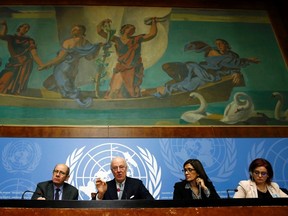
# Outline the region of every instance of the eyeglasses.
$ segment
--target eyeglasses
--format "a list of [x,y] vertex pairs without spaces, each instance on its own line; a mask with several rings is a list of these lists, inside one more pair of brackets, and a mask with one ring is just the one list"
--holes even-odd
[[126,166],[118,166],[116,167],[115,167],[110,168],[114,171],[118,171],[118,170],[122,171],[126,169]]
[[252,173],[258,176],[261,174],[261,176],[265,177],[269,174],[267,172],[263,172],[255,171]]
[[187,172],[190,173],[196,170],[192,168],[186,168],[188,169],[183,169],[182,172],[185,173]]
[[57,170],[53,170],[54,175],[55,174],[58,174],[59,172],[59,174],[64,176],[65,174],[66,176],[66,173],[62,171]]

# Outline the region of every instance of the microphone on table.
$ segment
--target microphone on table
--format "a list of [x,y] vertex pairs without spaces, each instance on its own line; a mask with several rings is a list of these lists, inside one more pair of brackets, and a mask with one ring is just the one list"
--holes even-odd
[[227,189],[226,191],[227,195],[227,198],[230,199],[231,198],[229,192],[237,192],[239,190],[237,189]]
[[26,193],[33,193],[33,195],[36,194],[42,196],[44,195],[40,192],[36,192],[28,190],[27,190],[23,192],[21,198],[23,201],[24,199],[24,197]]

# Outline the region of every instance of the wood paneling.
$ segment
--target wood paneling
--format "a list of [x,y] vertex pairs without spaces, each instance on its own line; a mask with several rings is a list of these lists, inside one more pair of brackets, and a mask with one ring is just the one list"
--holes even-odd
[[75,127],[41,127],[13,126],[2,126],[0,129],[0,137],[65,137],[78,138],[91,137],[98,138],[147,138],[175,138],[179,137],[188,138],[195,138],[232,137],[288,137],[288,127],[249,127],[228,127],[205,126],[196,127],[145,127]]
[[270,206],[260,207],[262,206],[246,207],[240,206],[238,207],[204,207],[176,208],[140,208],[106,209],[90,209],[61,208],[0,208],[1,215],[18,216],[18,215],[25,216],[37,215],[46,216],[52,216],[56,215],[69,216],[71,215],[76,216],[90,215],[105,216],[119,216],[123,215],[136,216],[149,216],[176,215],[186,216],[190,215],[205,216],[224,216],[228,215],[239,216],[257,216],[261,215],[278,216],[283,216],[287,215],[288,206],[280,207]]

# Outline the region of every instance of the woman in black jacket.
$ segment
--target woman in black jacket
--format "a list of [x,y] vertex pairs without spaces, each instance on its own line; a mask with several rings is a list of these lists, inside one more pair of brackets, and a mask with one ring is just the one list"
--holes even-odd
[[179,200],[206,199],[218,199],[220,198],[215,189],[213,184],[208,177],[204,169],[202,164],[199,160],[195,159],[189,159],[184,163],[183,168],[183,172],[185,176],[185,180],[178,182],[174,185],[173,200]]

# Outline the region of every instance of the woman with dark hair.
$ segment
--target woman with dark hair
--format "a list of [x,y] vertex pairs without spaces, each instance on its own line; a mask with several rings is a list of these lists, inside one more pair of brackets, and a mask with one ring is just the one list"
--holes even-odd
[[271,166],[270,162],[265,159],[261,158],[256,158],[258,159],[253,160],[250,165],[249,168],[250,180],[244,180],[240,181],[238,187],[237,186],[238,191],[234,194],[234,198],[269,198],[284,197],[288,197],[288,195],[286,194],[280,189],[278,184],[274,182],[272,182],[273,175],[274,175],[272,166]]
[[199,160],[195,159],[189,159],[184,163],[183,168],[183,172],[185,176],[185,180],[178,182],[174,185],[173,200],[183,200],[204,199],[216,199],[220,198],[215,189],[212,182],[211,182],[206,173],[201,162]]

